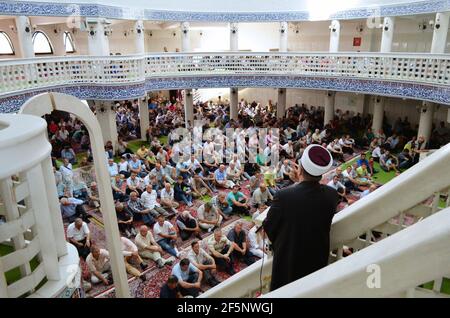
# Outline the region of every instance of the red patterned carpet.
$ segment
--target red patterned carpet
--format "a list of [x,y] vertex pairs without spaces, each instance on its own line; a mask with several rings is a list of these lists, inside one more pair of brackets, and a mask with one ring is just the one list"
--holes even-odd
[[[159,269],[153,261],[148,261],[149,268],[145,271],[147,280],[145,282],[130,275],[128,275],[131,294],[134,297],[152,298],[159,297],[159,289],[165,282],[170,275],[172,266]],[[96,210],[87,211],[94,217],[89,225],[91,232],[91,237],[93,242],[101,247],[105,247],[105,238],[101,211]],[[88,293],[89,297],[115,297],[114,286],[108,286],[100,285],[94,285]],[[197,208],[204,203],[200,200],[195,200],[193,206],[189,208],[182,203],[177,211],[189,210],[195,218],[197,215]],[[184,241],[178,238],[177,243],[180,252],[185,252],[189,251],[191,242],[194,238]],[[241,218],[238,216],[234,216],[221,224],[226,234],[234,223]],[[89,281],[89,272],[83,259],[80,263],[82,269],[83,277],[86,281]],[[324,177],[322,182],[327,183],[332,176],[336,167],[333,167]],[[247,197],[251,196],[249,190],[246,186],[247,183],[243,183],[241,190]],[[229,275],[220,271],[217,276],[220,281],[227,279]],[[241,270],[247,266],[242,263],[237,263],[235,267],[236,272]],[[251,222],[243,219],[244,227],[248,230],[251,226]],[[202,234],[203,242],[206,237],[213,234],[205,232]],[[345,204],[340,204],[338,210],[345,208]],[[346,155],[346,161],[350,160],[354,157]],[[141,224],[137,221],[135,225],[136,228]],[[208,285],[201,288],[204,290],[208,289]],[[169,256],[166,252],[163,257],[168,258]],[[175,218],[170,221],[175,225]],[[357,197],[351,199],[357,200]],[[229,190],[225,190],[227,193]]]

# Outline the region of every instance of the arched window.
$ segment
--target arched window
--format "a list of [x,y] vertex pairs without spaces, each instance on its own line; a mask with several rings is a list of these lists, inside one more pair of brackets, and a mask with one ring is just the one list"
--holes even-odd
[[53,54],[53,49],[51,44],[46,34],[40,31],[36,31],[33,35],[32,42],[33,40],[33,46],[35,54]]
[[14,49],[10,38],[5,31],[0,31],[0,55],[14,55]]
[[66,53],[74,53],[75,51],[75,49],[73,39],[71,33],[66,31],[65,33],[64,31],[64,44]]

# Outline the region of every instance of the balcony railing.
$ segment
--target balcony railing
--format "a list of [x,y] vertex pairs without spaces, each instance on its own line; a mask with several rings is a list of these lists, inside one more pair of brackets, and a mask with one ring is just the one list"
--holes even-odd
[[217,76],[293,76],[322,77],[367,80],[380,80],[424,84],[442,87],[450,84],[450,55],[415,54],[345,53],[265,53],[247,52],[243,53],[225,52],[216,52],[212,53],[196,53],[182,54],[175,53],[100,57],[82,56],[0,60],[0,97],[18,94],[24,91],[40,89],[51,87],[88,85],[105,86],[143,83],[147,80],[166,78]]

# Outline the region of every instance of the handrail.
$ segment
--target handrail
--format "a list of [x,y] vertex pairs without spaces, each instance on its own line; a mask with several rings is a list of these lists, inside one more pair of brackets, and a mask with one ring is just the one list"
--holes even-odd
[[287,52],[209,52],[207,53],[173,53],[118,56],[80,56],[58,57],[40,57],[29,59],[12,59],[0,60],[0,96],[14,92],[45,87],[85,83],[92,84],[110,85],[128,83],[140,83],[147,79],[180,76],[191,76],[195,77],[221,75],[274,75],[317,76],[341,78],[371,79],[434,85],[441,87],[450,84],[450,54],[429,54],[359,53]]
[[418,286],[450,274],[450,207],[438,213],[363,250],[340,261],[330,265],[305,277],[280,288],[263,296],[268,298],[293,297],[389,297],[393,296],[404,297]]
[[[439,202],[441,192],[449,196],[450,178],[450,144],[447,144],[397,177],[364,198],[359,200],[334,216],[331,231],[331,248],[330,261],[341,260],[343,256],[344,247],[354,248],[354,253],[374,244],[378,241],[371,235],[373,230],[379,231],[384,238],[405,228],[405,216],[413,215],[417,221],[440,210],[437,206]],[[234,297],[238,296],[234,291],[242,288],[239,280],[246,281],[245,290],[259,291],[259,277],[262,263],[260,259],[259,261],[251,265],[247,271],[238,273],[227,280],[225,284],[221,284],[207,291],[202,297]],[[266,260],[262,270],[266,273],[271,272],[271,262]],[[434,195],[432,206],[424,205],[423,201]],[[365,234],[365,238],[360,237]]]

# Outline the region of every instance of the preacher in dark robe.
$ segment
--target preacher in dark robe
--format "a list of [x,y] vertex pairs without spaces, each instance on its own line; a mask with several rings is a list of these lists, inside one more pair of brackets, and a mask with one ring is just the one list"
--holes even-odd
[[328,262],[330,243],[330,231],[332,220],[338,204],[338,195],[335,189],[319,183],[323,174],[331,168],[332,162],[332,157],[328,150],[318,145],[310,145],[305,150],[300,161],[302,182],[278,191],[274,197],[272,204],[263,225],[265,231],[272,244],[273,256],[273,262],[271,286],[271,291],[301,278],[326,266]]

